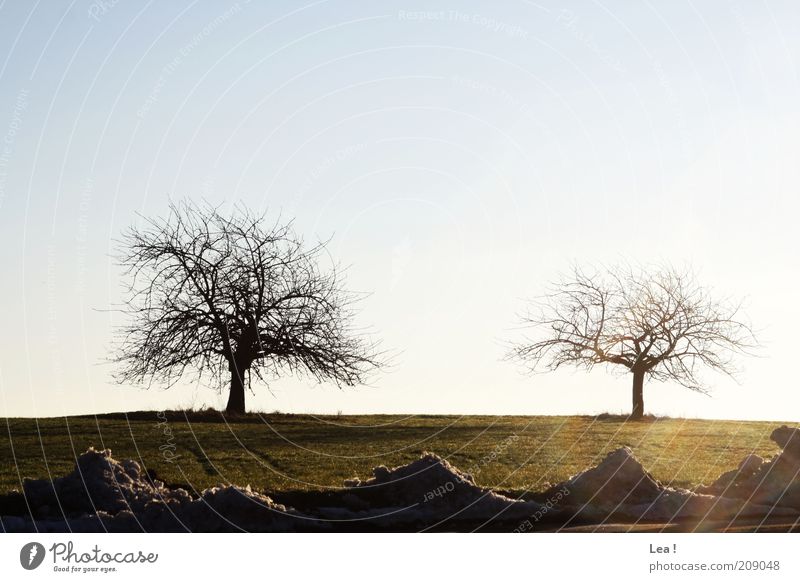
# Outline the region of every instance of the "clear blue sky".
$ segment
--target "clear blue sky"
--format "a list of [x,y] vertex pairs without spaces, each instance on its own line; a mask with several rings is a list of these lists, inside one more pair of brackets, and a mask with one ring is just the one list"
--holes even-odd
[[399,354],[393,369],[375,379],[374,386],[345,391],[304,380],[282,379],[248,400],[252,408],[300,412],[588,413],[629,409],[629,377],[567,372],[530,378],[501,360],[523,298],[541,292],[544,284],[569,263],[626,260],[691,262],[720,294],[748,297],[748,313],[762,331],[763,357],[745,362],[740,385],[709,375],[713,399],[660,383],[646,386],[646,406],[653,413],[712,417],[800,420],[797,368],[800,322],[798,245],[800,104],[800,4],[792,1],[558,2],[152,2],[0,1],[0,416],[62,414],[223,403],[224,396],[191,384],[166,392],[113,384],[105,356],[117,316],[106,311],[120,300],[120,273],[109,257],[115,236],[140,213],[162,214],[170,197],[202,197],[213,202],[236,201],[296,217],[298,228],[309,238],[333,238],[331,249],[349,268],[350,287],[371,293],[358,317]]

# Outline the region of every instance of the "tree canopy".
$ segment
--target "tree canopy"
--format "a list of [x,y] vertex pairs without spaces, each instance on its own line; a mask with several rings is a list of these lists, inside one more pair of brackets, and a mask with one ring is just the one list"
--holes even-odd
[[351,386],[364,382],[368,374],[381,365],[377,344],[353,325],[354,306],[360,297],[345,290],[340,270],[335,264],[324,270],[320,264],[326,256],[324,243],[308,245],[294,232],[291,222],[269,221],[266,214],[255,214],[240,206],[228,214],[213,206],[184,202],[171,205],[167,218],[145,218],[142,225],[129,227],[119,242],[119,260],[128,278],[125,309],[129,322],[121,329],[115,361],[120,365],[118,380],[171,385],[190,374],[210,379],[221,389],[230,373],[229,412],[244,412],[244,389],[256,380],[264,383],[285,373],[305,373],[318,380]]
[[752,328],[743,319],[741,303],[714,297],[710,290],[700,285],[691,271],[667,266],[646,269],[618,266],[588,274],[579,268],[553,285],[548,293],[534,302],[522,319],[523,327],[536,329],[537,338],[528,338],[512,346],[511,357],[525,363],[530,371],[555,370],[567,365],[589,370],[598,365],[610,365],[634,374],[633,416],[643,415],[641,387],[645,377],[660,381],[674,381],[691,390],[708,393],[700,375],[700,369],[707,368],[732,376],[736,373],[735,359],[737,355],[751,353],[757,344]]

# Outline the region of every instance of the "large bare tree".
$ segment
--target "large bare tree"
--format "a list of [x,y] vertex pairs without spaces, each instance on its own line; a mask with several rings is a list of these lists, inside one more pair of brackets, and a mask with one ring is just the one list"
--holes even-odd
[[660,381],[674,381],[693,391],[708,393],[697,373],[704,367],[732,376],[736,371],[734,360],[736,355],[750,353],[757,345],[752,329],[741,317],[741,304],[713,297],[710,291],[698,284],[692,271],[666,266],[647,269],[618,266],[588,274],[579,268],[552,286],[549,293],[535,301],[523,319],[523,326],[535,328],[539,335],[514,344],[510,357],[526,363],[531,371],[555,370],[567,365],[589,370],[602,363],[632,374],[632,419],[641,419],[644,413],[643,389],[645,377]]
[[320,381],[329,380],[340,386],[362,383],[367,373],[380,365],[376,345],[352,325],[353,306],[358,297],[344,290],[338,268],[321,269],[320,263],[325,251],[324,243],[308,246],[294,233],[291,223],[272,222],[239,206],[228,214],[212,206],[186,202],[171,205],[167,218],[144,219],[142,225],[129,228],[121,237],[119,259],[129,278],[124,310],[130,318],[120,334],[116,361],[120,364],[119,381],[160,382],[169,387],[187,374],[211,378],[221,390],[230,381],[226,412],[241,413],[245,412],[245,390],[255,379],[263,381],[284,373],[306,372]]

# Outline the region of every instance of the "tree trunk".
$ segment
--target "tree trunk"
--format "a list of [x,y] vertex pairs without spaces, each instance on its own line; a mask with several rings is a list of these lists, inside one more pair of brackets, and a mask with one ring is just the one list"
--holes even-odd
[[231,377],[231,382],[228,402],[226,408],[226,413],[241,414],[245,414],[245,400],[244,377],[247,368],[234,363],[230,365]]
[[643,390],[645,371],[640,369],[634,369],[633,372],[632,408],[630,419],[635,420],[641,420],[644,414]]

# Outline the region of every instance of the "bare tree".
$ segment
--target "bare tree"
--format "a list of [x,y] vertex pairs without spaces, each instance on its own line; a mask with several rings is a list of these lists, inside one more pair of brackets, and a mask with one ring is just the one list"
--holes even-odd
[[264,214],[254,214],[238,206],[230,215],[214,207],[187,202],[171,205],[167,219],[146,219],[142,227],[130,227],[121,238],[119,259],[130,279],[124,311],[131,317],[129,323],[121,329],[116,360],[120,365],[119,381],[164,382],[168,388],[187,374],[212,378],[222,390],[229,376],[228,413],[245,412],[245,387],[250,387],[254,378],[263,382],[282,373],[308,373],[319,381],[330,380],[341,386],[362,383],[367,373],[380,365],[375,344],[352,326],[352,307],[358,297],[343,290],[338,269],[324,270],[319,265],[325,244],[308,247],[293,231],[291,224],[269,223]]
[[625,266],[608,269],[588,275],[578,268],[568,277],[553,285],[550,292],[535,303],[535,308],[523,317],[523,325],[535,327],[541,334],[536,340],[528,339],[513,346],[511,357],[525,362],[531,371],[543,369],[551,371],[567,365],[589,370],[601,363],[632,373],[633,381],[631,419],[641,419],[644,413],[643,387],[646,376],[658,381],[674,381],[693,391],[707,393],[698,375],[700,368],[706,367],[730,376],[735,374],[734,355],[750,353],[757,345],[751,326],[741,321],[741,304],[714,298],[708,290],[697,283],[693,273],[666,266],[650,270]]

